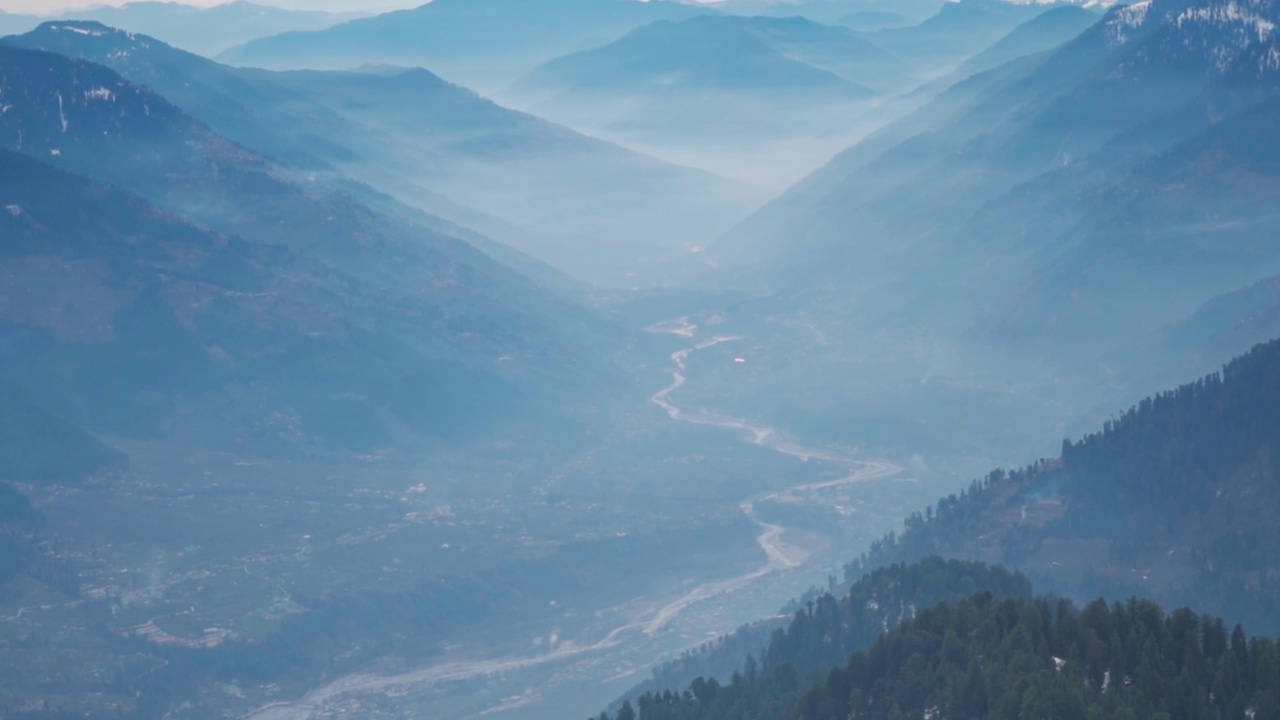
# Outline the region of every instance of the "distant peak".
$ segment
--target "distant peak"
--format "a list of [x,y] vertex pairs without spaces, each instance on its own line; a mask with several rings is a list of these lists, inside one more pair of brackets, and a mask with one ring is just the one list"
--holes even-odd
[[60,20],[46,22],[37,27],[35,31],[62,32],[71,33],[88,36],[102,36],[123,32],[96,21],[80,20]]

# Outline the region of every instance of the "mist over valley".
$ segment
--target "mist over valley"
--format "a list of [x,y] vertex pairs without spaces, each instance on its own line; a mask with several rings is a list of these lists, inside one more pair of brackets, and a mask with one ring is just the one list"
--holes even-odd
[[233,2],[208,8],[150,1],[37,15],[0,8],[0,716],[16,718],[592,718],[624,720],[1012,717],[1280,718],[1276,449],[1280,327],[1280,4],[1272,0],[1144,0],[1132,3],[981,0],[650,0],[436,0],[389,12]]

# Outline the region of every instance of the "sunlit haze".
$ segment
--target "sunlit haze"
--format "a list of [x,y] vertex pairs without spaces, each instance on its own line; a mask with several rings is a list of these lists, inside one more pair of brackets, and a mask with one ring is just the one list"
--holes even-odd
[[[370,13],[412,7],[423,4],[414,0],[405,1],[401,0],[271,0],[255,4],[298,10]],[[0,0],[0,11],[4,12],[43,15],[55,15],[66,11],[107,6],[120,6],[129,3],[125,1],[105,2],[90,0]],[[217,0],[185,0],[178,4],[201,7],[211,7],[225,3]]]
[[0,718],[7,720],[388,720],[1280,720],[1280,0],[723,0],[284,0],[96,5],[83,0],[0,0],[0,408]]

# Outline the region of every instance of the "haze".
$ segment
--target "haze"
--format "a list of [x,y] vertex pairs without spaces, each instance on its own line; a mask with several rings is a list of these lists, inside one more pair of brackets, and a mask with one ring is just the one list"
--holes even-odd
[[[370,13],[412,7],[421,4],[413,2],[352,2],[341,0],[275,0],[256,4],[295,10]],[[76,10],[100,7],[118,7],[128,4],[127,2],[83,2],[51,0],[1,0],[0,11],[12,13],[27,13],[39,15],[54,15],[69,10]],[[192,0],[191,2],[173,3],[195,7],[213,7],[224,3],[217,0]]]
[[1142,3],[873,0],[682,2],[618,0],[461,0],[84,7],[0,0],[0,515],[0,717],[26,720],[420,718],[435,720],[846,720],[851,717],[1187,720],[1280,718],[1280,534],[1280,244],[1280,0],[1148,0]]

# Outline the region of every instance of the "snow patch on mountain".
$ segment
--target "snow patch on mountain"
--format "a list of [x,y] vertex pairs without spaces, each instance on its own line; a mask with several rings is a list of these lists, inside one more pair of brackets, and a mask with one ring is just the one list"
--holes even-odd
[[1280,69],[1280,47],[1277,47],[1276,4],[1270,0],[1229,0],[1225,2],[1209,2],[1185,9],[1172,21],[1179,31],[1187,34],[1189,48],[1194,38],[1206,38],[1203,48],[1208,54],[1219,71],[1224,73],[1245,72],[1252,74],[1254,66],[1258,74],[1269,74]]
[[111,102],[115,100],[115,93],[108,88],[99,86],[83,92],[86,101],[93,100],[99,100]]
[[61,124],[61,133],[66,134],[70,125],[64,108],[64,102],[62,94],[60,92],[56,94],[58,104],[60,124]]
[[1182,29],[1185,23],[1193,22],[1216,25],[1237,25],[1256,35],[1258,42],[1267,42],[1275,32],[1274,22],[1233,1],[1222,5],[1189,8],[1179,15],[1176,21],[1178,28]]
[[[1094,9],[1108,9],[1125,1],[1123,0],[1004,0],[1006,3],[1017,5],[1056,5],[1061,4],[1065,1],[1082,7]],[[960,0],[948,0],[952,2],[957,2]]]
[[85,27],[81,24],[63,24],[59,25],[51,25],[50,29],[54,31],[64,31],[87,36],[100,37],[108,33],[105,29],[100,29]]
[[1124,44],[1128,39],[1131,31],[1142,26],[1145,21],[1153,4],[1153,0],[1144,0],[1121,8],[1115,12],[1107,24],[1106,31],[1108,38],[1116,45]]

